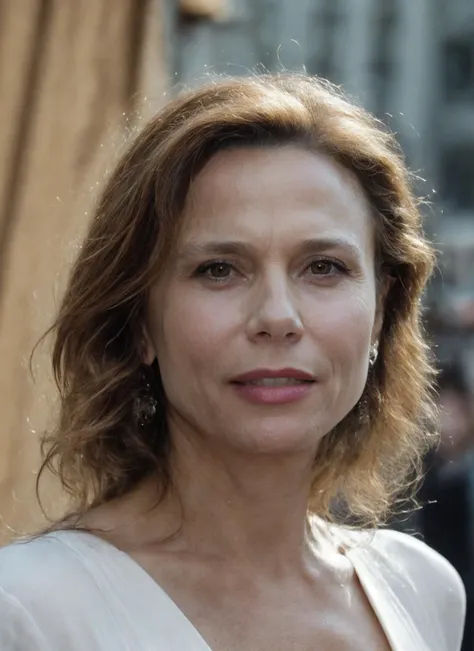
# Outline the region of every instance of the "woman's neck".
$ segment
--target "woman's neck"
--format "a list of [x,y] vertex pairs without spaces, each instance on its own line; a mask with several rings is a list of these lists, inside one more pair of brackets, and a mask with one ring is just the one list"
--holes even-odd
[[191,553],[201,557],[213,557],[228,561],[257,565],[262,570],[267,566],[268,572],[283,572],[307,561],[308,555],[313,555],[324,542],[312,540],[307,527],[307,504],[311,481],[311,463],[307,455],[284,455],[276,456],[214,451],[185,443],[176,447],[172,462],[173,487],[157,505],[157,481],[151,477],[131,494],[109,505],[105,505],[89,515],[89,526],[98,525],[109,532],[106,537],[126,551],[144,547]]

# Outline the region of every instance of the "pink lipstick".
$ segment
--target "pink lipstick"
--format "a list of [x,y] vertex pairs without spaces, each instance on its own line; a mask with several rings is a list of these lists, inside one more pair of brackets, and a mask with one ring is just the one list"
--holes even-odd
[[314,376],[308,372],[293,368],[285,368],[281,369],[258,369],[239,375],[231,383],[242,398],[254,403],[274,405],[289,403],[302,399],[313,389],[315,382]]

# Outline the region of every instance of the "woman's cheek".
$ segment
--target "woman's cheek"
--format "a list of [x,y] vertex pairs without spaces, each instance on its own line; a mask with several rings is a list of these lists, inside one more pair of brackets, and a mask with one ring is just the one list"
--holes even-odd
[[346,294],[338,300],[326,301],[323,305],[319,305],[317,309],[308,314],[307,327],[315,332],[319,332],[330,339],[335,339],[341,342],[364,344],[371,339],[375,316],[375,298],[365,293],[354,291]]
[[173,341],[181,352],[185,351],[193,357],[207,356],[210,351],[214,353],[233,336],[239,329],[239,324],[243,321],[242,311],[229,300],[225,300],[223,295],[202,292],[196,293],[176,292],[180,299],[168,304],[163,325],[163,330],[166,340]]

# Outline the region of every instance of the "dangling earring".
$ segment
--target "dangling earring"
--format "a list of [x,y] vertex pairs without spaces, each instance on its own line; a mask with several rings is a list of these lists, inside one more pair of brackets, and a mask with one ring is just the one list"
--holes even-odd
[[141,368],[140,375],[140,386],[134,400],[133,407],[133,411],[136,422],[140,428],[144,428],[152,422],[156,415],[158,404],[154,387],[154,382],[152,376],[154,372],[151,367],[147,366]]
[[378,356],[378,352],[379,346],[378,342],[374,342],[371,347],[371,348],[369,356],[369,368],[373,368],[377,360]]
[[379,347],[378,342],[374,342],[371,347],[369,357],[369,367],[367,383],[364,389],[363,394],[357,405],[359,419],[360,423],[365,425],[370,423],[370,416],[368,392],[370,383],[372,378],[372,372],[378,357],[378,351]]

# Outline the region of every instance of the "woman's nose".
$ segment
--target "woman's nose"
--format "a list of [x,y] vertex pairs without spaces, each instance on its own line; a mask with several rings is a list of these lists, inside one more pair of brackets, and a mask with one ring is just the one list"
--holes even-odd
[[294,298],[288,288],[281,285],[276,287],[266,287],[255,302],[253,311],[248,323],[248,335],[251,340],[255,341],[263,339],[267,340],[295,342],[301,339],[304,330],[302,320],[296,307]]

